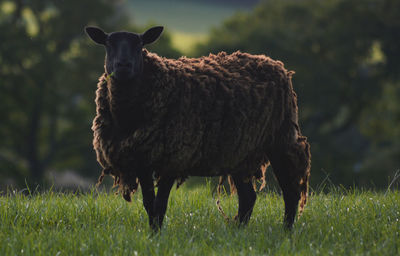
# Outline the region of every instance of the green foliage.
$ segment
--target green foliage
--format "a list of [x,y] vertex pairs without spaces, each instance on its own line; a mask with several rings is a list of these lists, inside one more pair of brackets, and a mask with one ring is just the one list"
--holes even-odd
[[[103,2],[87,1],[83,5],[78,1],[31,1],[27,2],[17,1],[12,5],[14,10],[0,16],[0,27],[3,39],[0,50],[1,95],[2,127],[0,136],[4,139],[0,146],[0,171],[3,176],[9,176],[20,180],[27,176],[28,181],[39,181],[44,178],[44,170],[67,164],[73,168],[77,163],[83,165],[80,169],[86,169],[85,160],[94,158],[86,149],[91,137],[85,135],[90,129],[90,120],[88,116],[93,114],[93,106],[86,99],[91,97],[94,87],[90,85],[97,75],[93,70],[96,65],[101,68],[102,58],[93,51],[81,51],[80,46],[85,43],[83,39],[83,26],[99,17],[104,17],[104,23],[109,17],[111,6]],[[1,1],[0,6],[11,5],[11,1]],[[85,155],[84,159],[76,154]],[[89,7],[91,12],[87,14]]]
[[[257,54],[265,54],[283,61],[288,69],[296,71],[293,81],[295,89],[299,96],[300,117],[303,133],[309,137],[313,156],[312,165],[312,182],[317,183],[325,176],[324,172],[331,173],[331,179],[336,183],[369,185],[374,184],[380,187],[387,185],[387,177],[393,174],[400,166],[400,158],[398,129],[400,118],[398,107],[400,83],[399,75],[400,37],[400,18],[399,14],[400,2],[395,0],[333,0],[329,1],[309,0],[270,0],[261,2],[250,14],[238,14],[228,20],[220,27],[212,31],[209,41],[197,47],[198,55],[224,50],[230,52],[239,50]],[[380,154],[380,150],[392,152],[390,154]],[[380,165],[383,161],[388,164]]]
[[[83,174],[99,173],[91,143],[92,134],[90,129],[95,110],[94,95],[98,78],[103,71],[104,50],[87,39],[84,33],[84,26],[95,24],[109,31],[126,29],[136,31],[123,12],[124,6],[117,1],[100,1],[90,0],[82,2],[77,0],[63,1],[38,0],[30,1],[14,1],[0,0],[0,29],[1,33],[0,56],[0,113],[1,117],[0,136],[0,185],[10,178],[17,184],[23,184],[25,179],[30,183],[38,182],[42,183],[47,170],[71,169]],[[157,45],[161,54],[175,58],[179,53],[171,47],[168,32]]]
[[[93,193],[78,195],[49,192],[25,196],[17,193],[0,197],[0,255],[90,255],[256,255],[329,255],[398,255],[400,251],[399,191],[395,191],[385,194],[355,190],[347,191],[339,189],[327,194],[314,194],[301,217],[295,224],[291,233],[285,232],[282,225],[283,209],[283,198],[276,194],[259,194],[252,217],[248,226],[239,229],[234,223],[225,223],[217,209],[209,187],[188,190],[184,187],[172,191],[164,227],[160,235],[152,235],[148,223],[147,216],[143,208],[139,194],[135,196],[133,202],[128,204],[119,196],[103,193]],[[224,209],[231,217],[237,211],[237,201],[235,197],[223,197],[222,201]]]

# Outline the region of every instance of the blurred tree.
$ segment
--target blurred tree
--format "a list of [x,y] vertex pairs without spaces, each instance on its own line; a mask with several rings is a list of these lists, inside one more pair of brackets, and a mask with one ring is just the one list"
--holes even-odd
[[[107,31],[135,28],[130,25],[122,1],[97,1],[93,0],[81,1],[77,0],[63,1],[39,0],[24,1],[20,0],[14,1],[0,0],[0,113],[1,117],[0,134],[0,176],[3,183],[8,177],[20,184],[26,179],[29,184],[42,183],[47,170],[71,169],[87,175],[98,169],[91,144],[92,136],[90,129],[95,110],[94,96],[97,80],[103,70],[104,49],[92,45],[84,34],[83,27],[89,24],[99,25]],[[168,33],[159,43],[160,54],[167,56],[176,56],[180,54],[170,46]]]
[[[365,183],[372,156],[371,148],[392,148],[392,154],[386,154],[386,159],[381,155],[372,162],[377,163],[391,159],[391,163],[375,171],[380,173],[374,177],[373,183],[381,186],[387,184],[387,176],[393,173],[400,163],[393,155],[395,146],[392,135],[385,136],[386,140],[377,140],[376,134],[382,132],[382,126],[391,131],[385,134],[398,134],[399,117],[393,109],[399,99],[400,31],[400,2],[396,0],[334,0],[330,1],[308,0],[268,0],[261,3],[249,14],[239,13],[211,32],[209,41],[198,47],[198,55],[224,50],[230,52],[240,50],[256,54],[266,54],[285,63],[288,69],[295,70],[294,85],[299,97],[300,116],[304,134],[308,136],[312,144],[313,162],[313,181],[319,183],[328,172],[334,182],[350,185],[363,175]],[[390,120],[379,118],[385,110],[392,111],[386,114]],[[388,99],[388,90],[395,94]],[[373,123],[375,127],[375,133],[371,131]],[[388,147],[388,143],[394,147]]]

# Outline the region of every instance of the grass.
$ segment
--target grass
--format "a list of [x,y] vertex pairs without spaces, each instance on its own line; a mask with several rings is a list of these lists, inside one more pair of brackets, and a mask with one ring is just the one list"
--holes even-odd
[[[303,215],[296,223],[292,232],[285,232],[282,227],[283,203],[281,196],[276,193],[259,193],[252,219],[246,228],[238,228],[232,223],[226,223],[218,212],[209,185],[190,189],[185,186],[172,192],[163,229],[161,235],[152,235],[147,223],[147,216],[142,206],[140,193],[136,194],[130,204],[124,202],[120,196],[103,192],[93,192],[79,195],[51,192],[28,195],[13,193],[0,197],[0,255],[263,255],[267,254],[288,255],[307,255],[311,254],[334,255],[400,255],[400,191],[393,191],[386,194],[368,191],[345,191],[337,189],[330,193],[313,195]],[[222,204],[226,213],[233,217],[237,206],[236,197],[222,197]]]

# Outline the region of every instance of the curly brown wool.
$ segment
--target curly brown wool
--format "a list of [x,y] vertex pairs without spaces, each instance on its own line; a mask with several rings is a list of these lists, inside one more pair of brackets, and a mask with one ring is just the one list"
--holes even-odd
[[96,115],[92,127],[94,134],[93,146],[97,154],[97,159],[104,169],[99,181],[107,174],[112,174],[125,199],[130,201],[130,194],[136,190],[141,179],[147,173],[156,178],[170,177],[181,182],[189,176],[219,176],[230,175],[238,191],[239,201],[238,217],[243,224],[249,220],[256,197],[251,181],[255,179],[264,178],[265,170],[270,161],[276,177],[282,189],[285,202],[285,222],[288,227],[292,226],[298,206],[301,214],[307,200],[310,165],[310,149],[305,137],[301,135],[298,123],[297,98],[291,83],[292,72],[285,69],[283,63],[262,55],[254,55],[238,52],[229,55],[223,52],[199,58],[191,58],[167,59],[143,49],[143,74],[133,82],[116,86],[117,81],[106,73],[100,78],[96,95]]

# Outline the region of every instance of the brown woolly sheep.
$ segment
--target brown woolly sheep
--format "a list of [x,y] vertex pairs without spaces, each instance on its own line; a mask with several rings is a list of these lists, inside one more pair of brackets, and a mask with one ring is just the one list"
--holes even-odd
[[[93,122],[94,139],[93,144],[103,171],[99,183],[106,174],[111,174],[127,202],[140,183],[143,195],[143,203],[149,217],[149,224],[155,231],[161,228],[167,206],[169,194],[175,180],[180,184],[189,176],[223,176],[230,175],[237,189],[239,206],[237,217],[242,225],[249,221],[256,199],[256,194],[251,182],[255,178],[263,178],[266,167],[270,162],[283,193],[285,208],[284,220],[286,227],[291,228],[298,208],[301,213],[306,203],[310,170],[310,148],[298,125],[297,100],[291,81],[292,72],[286,70],[283,64],[263,55],[254,55],[238,52],[229,55],[223,52],[205,57],[171,59],[163,58],[142,48],[142,46],[157,41],[164,27],[154,27],[141,34],[126,32],[115,32],[107,34],[97,27],[87,27],[86,32],[93,41],[106,47],[105,73],[101,76],[96,93],[97,114]],[[159,188],[156,196],[154,190],[154,181]]]

